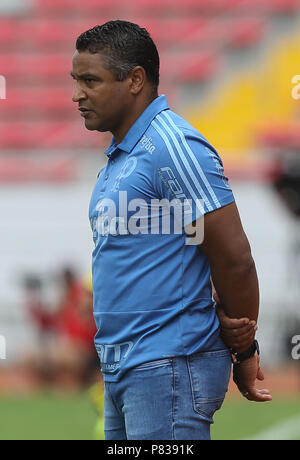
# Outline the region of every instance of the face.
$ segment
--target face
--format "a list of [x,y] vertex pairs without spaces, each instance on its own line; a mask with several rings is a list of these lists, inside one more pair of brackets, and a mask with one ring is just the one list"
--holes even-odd
[[85,121],[85,125],[88,130],[97,130],[101,132],[109,131],[113,133],[119,130],[125,120],[132,101],[131,86],[130,77],[121,82],[117,81],[113,72],[105,68],[105,57],[99,53],[93,54],[86,52],[80,52],[76,51],[73,57],[73,66],[71,74],[75,83],[73,98],[73,102],[77,103],[80,111]]

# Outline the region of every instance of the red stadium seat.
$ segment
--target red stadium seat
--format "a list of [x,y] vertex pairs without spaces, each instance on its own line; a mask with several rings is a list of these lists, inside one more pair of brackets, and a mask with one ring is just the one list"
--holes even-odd
[[98,22],[93,18],[71,20],[55,19],[38,19],[6,20],[0,17],[0,47],[4,51],[13,47],[17,47],[18,51],[25,50],[31,51],[41,49],[56,50],[67,49],[69,50],[74,49],[76,39],[80,34],[89,29],[102,22],[102,18],[98,18]]
[[182,52],[183,53],[169,54],[162,56],[161,71],[162,80],[168,80],[172,82],[184,83],[193,82],[202,82],[207,80],[213,76],[220,68],[221,64],[221,60],[219,55],[215,53],[201,52],[194,52],[190,53]]
[[39,88],[8,88],[7,93],[7,99],[1,101],[0,119],[6,119],[10,117],[16,117],[20,118],[25,116],[27,118],[29,114],[34,119],[38,117],[54,117],[58,118],[61,116],[70,118],[76,115],[76,107],[72,100],[72,89],[70,85],[70,88],[49,88],[45,87]]
[[259,19],[252,19],[242,18],[232,22],[232,27],[230,28],[231,34],[230,42],[230,46],[236,48],[242,48],[251,46],[256,44],[261,41],[266,31],[266,23]]
[[39,10],[50,12],[59,13],[66,11],[71,15],[73,10],[80,9],[81,11],[102,10],[109,10],[116,7],[120,6],[122,2],[121,0],[85,0],[84,5],[82,0],[35,0],[35,7]]
[[149,20],[145,20],[142,25],[147,28],[158,45],[157,47],[175,45],[181,49],[185,48],[191,50],[191,46],[195,46],[209,49],[216,46],[219,48],[228,46],[235,47],[243,47],[252,45],[258,42],[262,39],[265,29],[265,22],[255,18],[253,19],[249,18],[240,17],[236,18],[184,19]]
[[88,132],[85,128],[83,122],[79,118],[79,121],[61,122],[57,121],[53,122],[47,121],[43,121],[1,122],[0,127],[0,149],[64,149],[99,148],[108,144],[107,140],[107,136],[94,132]]
[[174,45],[177,47],[180,45],[184,46],[198,31],[206,27],[208,21],[206,19],[190,18],[186,19],[170,18],[164,20],[162,19],[152,19],[140,20],[140,25],[146,28],[155,42],[157,43],[158,47]]
[[230,10],[237,6],[241,0],[140,0],[136,2],[135,9],[141,11],[155,15],[159,16],[163,13],[171,13],[180,16],[184,12],[190,15],[196,12],[202,13],[203,12],[211,12],[215,13]]
[[15,20],[11,20],[2,18],[0,18],[0,42],[3,42],[7,44],[9,42],[14,42],[19,40],[21,36],[22,35],[17,32],[16,34],[16,27],[15,29],[16,22]]
[[122,0],[85,0],[84,4],[79,0],[36,0],[37,9],[38,15],[50,16],[65,15],[71,17],[79,13],[83,17],[93,14],[103,14],[109,18],[116,18],[129,19],[135,21],[135,17],[150,16],[160,17],[163,15],[170,15],[180,17],[184,14],[190,16],[196,12],[214,14],[233,10],[244,0],[129,0],[125,2]]
[[39,54],[41,55],[31,54],[27,55],[23,53],[17,54],[17,53],[4,55],[1,55],[0,66],[0,74],[4,75],[11,80],[21,80],[24,78],[33,82],[41,80],[49,80],[57,78],[69,81],[71,68],[72,64],[70,55],[52,55]]
[[[13,21],[4,21],[0,19],[0,46],[5,50],[8,44],[18,46],[18,48],[35,50],[42,49],[53,49],[57,50],[58,45],[60,50],[74,49],[75,45],[75,41],[82,32],[93,27],[97,24],[94,19],[88,18],[84,20],[74,20],[68,21],[53,19],[48,19]],[[167,46],[170,44],[177,44],[180,36],[180,41],[184,42],[198,30],[206,26],[208,21],[204,19],[182,19],[174,18],[162,20],[163,19],[140,19],[139,24],[147,29],[150,33],[155,41],[160,45]],[[19,30],[17,35],[12,31]]]
[[70,76],[72,65],[72,53],[75,48],[75,40],[85,30],[114,18],[129,19],[147,28],[158,46],[161,57],[161,74],[162,86],[167,88],[167,95],[175,93],[185,83],[201,83],[212,79],[222,68],[221,52],[226,48],[242,48],[255,45],[261,40],[266,29],[267,20],[257,20],[267,13],[291,13],[300,7],[300,0],[127,0],[58,0],[36,0],[29,16],[0,18],[0,75],[5,75],[9,83],[7,89],[7,99],[0,102],[2,109],[0,113],[0,149],[66,149],[97,148],[108,144],[107,136],[87,131],[72,99],[73,83]]

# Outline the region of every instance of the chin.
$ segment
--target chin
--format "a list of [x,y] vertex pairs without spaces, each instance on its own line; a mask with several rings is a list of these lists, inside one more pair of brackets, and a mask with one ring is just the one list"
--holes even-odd
[[88,121],[87,119],[85,122],[85,126],[87,130],[92,131],[98,130],[98,128],[96,124]]
[[96,123],[88,120],[85,120],[85,126],[87,130],[92,131],[106,132],[109,130],[104,127],[102,126],[98,126],[100,125]]

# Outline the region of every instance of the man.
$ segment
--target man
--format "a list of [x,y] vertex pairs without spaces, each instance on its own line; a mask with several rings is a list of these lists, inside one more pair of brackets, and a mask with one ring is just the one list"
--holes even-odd
[[210,439],[210,425],[215,411],[222,406],[231,372],[231,354],[220,337],[219,323],[212,295],[211,276],[222,307],[223,335],[228,346],[236,345],[234,378],[241,392],[250,400],[267,401],[271,399],[268,390],[255,390],[255,378],[262,379],[254,336],[258,313],[258,281],[248,242],[242,228],[232,192],[224,175],[221,161],[215,149],[189,124],[170,110],[165,96],[158,96],[159,72],[159,56],[155,45],[146,30],[126,21],[112,21],[83,33],[77,40],[71,75],[75,81],[73,100],[77,104],[88,130],[113,133],[112,143],[106,152],[108,159],[107,166],[100,171],[90,204],[90,218],[95,244],[93,262],[94,314],[98,329],[95,341],[105,380],[105,431],[107,440],[136,439],[143,440]]

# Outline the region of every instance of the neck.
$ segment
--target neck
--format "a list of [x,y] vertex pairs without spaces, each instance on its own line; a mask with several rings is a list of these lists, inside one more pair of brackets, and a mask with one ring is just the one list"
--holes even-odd
[[124,118],[124,122],[117,128],[112,132],[117,144],[120,144],[123,140],[130,129],[136,121],[140,116],[146,109],[158,96],[158,93],[150,98],[138,100],[137,98],[133,107],[130,107],[130,112]]

